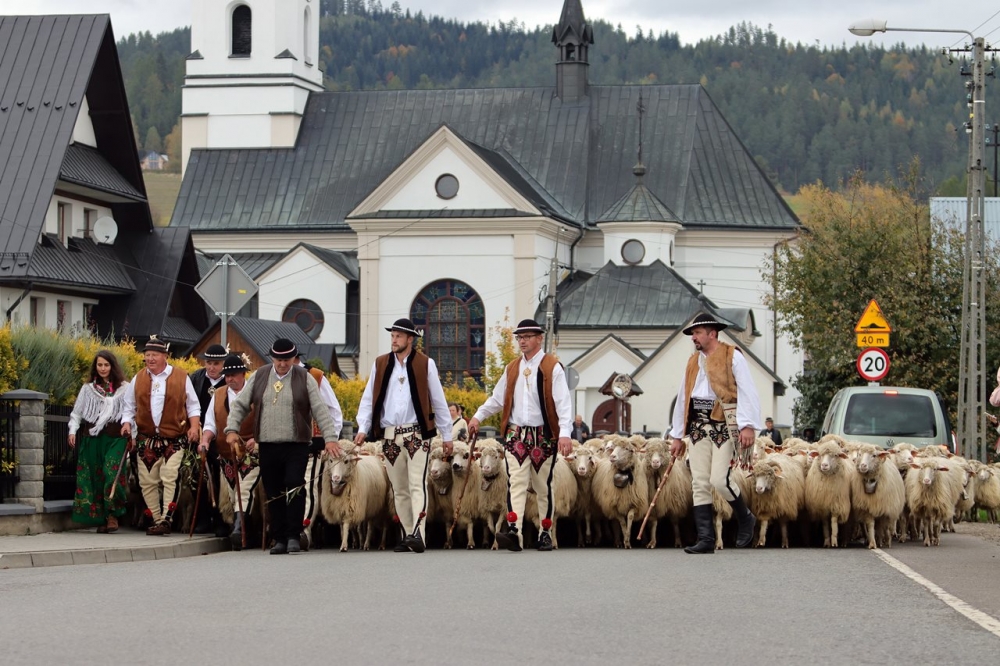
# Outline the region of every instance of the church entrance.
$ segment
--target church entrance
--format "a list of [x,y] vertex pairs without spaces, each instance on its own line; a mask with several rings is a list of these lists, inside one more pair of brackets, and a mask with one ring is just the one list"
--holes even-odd
[[[600,404],[595,411],[592,422],[592,432],[596,437],[599,430],[608,433],[616,433],[620,428],[631,433],[631,412],[629,404],[617,399],[610,399]],[[621,422],[624,415],[624,424]]]

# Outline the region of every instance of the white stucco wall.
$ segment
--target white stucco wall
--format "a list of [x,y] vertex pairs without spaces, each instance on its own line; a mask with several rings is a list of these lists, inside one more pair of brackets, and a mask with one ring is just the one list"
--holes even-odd
[[97,146],[96,137],[90,115],[88,102],[85,95],[81,104],[80,103],[72,138],[73,142],[84,144],[96,148]]
[[339,273],[330,268],[304,249],[300,249],[259,277],[258,311],[260,319],[280,321],[285,308],[292,302],[299,299],[309,299],[316,303],[324,312],[324,327],[316,341],[322,343],[337,343],[342,344],[346,342],[347,280]]
[[85,209],[95,210],[94,220],[104,217],[113,217],[111,208],[93,204],[89,202],[84,202],[64,196],[54,195],[50,201],[46,214],[43,229],[43,233],[58,234],[58,204],[63,203],[69,206],[68,218],[70,223],[69,228],[69,236],[84,237],[85,221]]
[[[97,305],[98,300],[77,295],[63,294],[54,291],[32,290],[11,313],[11,323],[15,325],[30,325],[31,303],[32,298],[41,299],[40,318],[39,324],[52,329],[56,328],[58,321],[58,305],[59,301],[67,302],[66,315],[64,325],[66,329],[81,329],[85,327],[84,316],[84,308],[85,304]],[[23,289],[3,287],[0,291],[0,306],[5,317],[6,310],[12,306],[23,293]]]
[[[447,144],[416,173],[382,206],[382,210],[422,210],[499,209],[512,208],[511,203],[502,197],[493,186],[488,183],[461,157]],[[437,196],[434,184],[442,174],[453,174],[459,182],[459,191],[453,199],[443,199]]]
[[620,266],[630,265],[622,259],[622,247],[628,240],[635,239],[643,244],[645,251],[643,258],[637,265],[649,265],[658,259],[667,266],[671,266],[671,247],[675,240],[676,232],[680,229],[680,224],[644,222],[646,223],[602,223],[600,227],[604,240],[604,263],[610,261]]
[[584,420],[589,426],[592,422],[594,410],[609,397],[600,394],[598,390],[613,373],[632,373],[638,365],[634,357],[616,346],[610,345],[592,353],[595,355],[588,355],[580,365],[570,365],[580,373],[580,380],[576,390],[572,392],[574,399],[574,413],[582,414]]

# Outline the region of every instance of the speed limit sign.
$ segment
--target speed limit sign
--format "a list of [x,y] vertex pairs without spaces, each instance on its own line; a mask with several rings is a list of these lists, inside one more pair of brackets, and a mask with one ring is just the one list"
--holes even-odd
[[880,348],[870,347],[865,349],[859,354],[856,364],[857,370],[862,379],[871,382],[876,382],[882,380],[888,373],[890,365],[889,357],[885,350]]

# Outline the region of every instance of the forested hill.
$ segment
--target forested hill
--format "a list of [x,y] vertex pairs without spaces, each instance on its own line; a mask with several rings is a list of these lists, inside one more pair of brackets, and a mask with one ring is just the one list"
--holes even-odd
[[[770,30],[743,24],[693,45],[681,45],[675,34],[631,33],[602,21],[594,23],[595,44],[590,49],[590,81],[597,85],[701,83],[774,182],[789,193],[817,179],[834,186],[858,167],[877,180],[919,155],[933,191],[962,195],[968,139],[963,126],[969,115],[960,61],[927,48],[885,50],[877,47],[826,48],[790,43]],[[332,14],[333,3],[323,3],[326,15],[321,19],[320,54],[330,90],[554,85],[556,50],[551,43],[551,27],[531,30],[516,24],[485,25],[403,13],[395,3],[390,10],[350,7],[351,13]],[[154,36],[147,33],[122,38],[118,45],[140,147],[179,154],[178,118],[185,57],[190,49],[188,28]],[[998,114],[985,120],[1000,123],[1000,94],[995,79],[988,79],[986,108]]]

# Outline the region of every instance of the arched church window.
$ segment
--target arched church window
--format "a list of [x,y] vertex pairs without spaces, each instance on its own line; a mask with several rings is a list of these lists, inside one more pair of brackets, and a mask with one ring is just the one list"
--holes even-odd
[[240,5],[234,8],[232,16],[231,52],[232,56],[247,57],[251,55],[252,39],[252,17],[250,7],[246,5]]
[[422,289],[415,298],[410,309],[410,319],[423,333],[423,351],[435,361],[443,382],[447,382],[449,374],[452,382],[460,384],[467,375],[480,382],[485,359],[485,308],[479,295],[471,286],[459,280],[445,279],[433,282]]
[[295,324],[314,340],[318,338],[324,328],[324,314],[319,305],[308,299],[298,299],[291,302],[285,309],[282,315],[282,321]]

